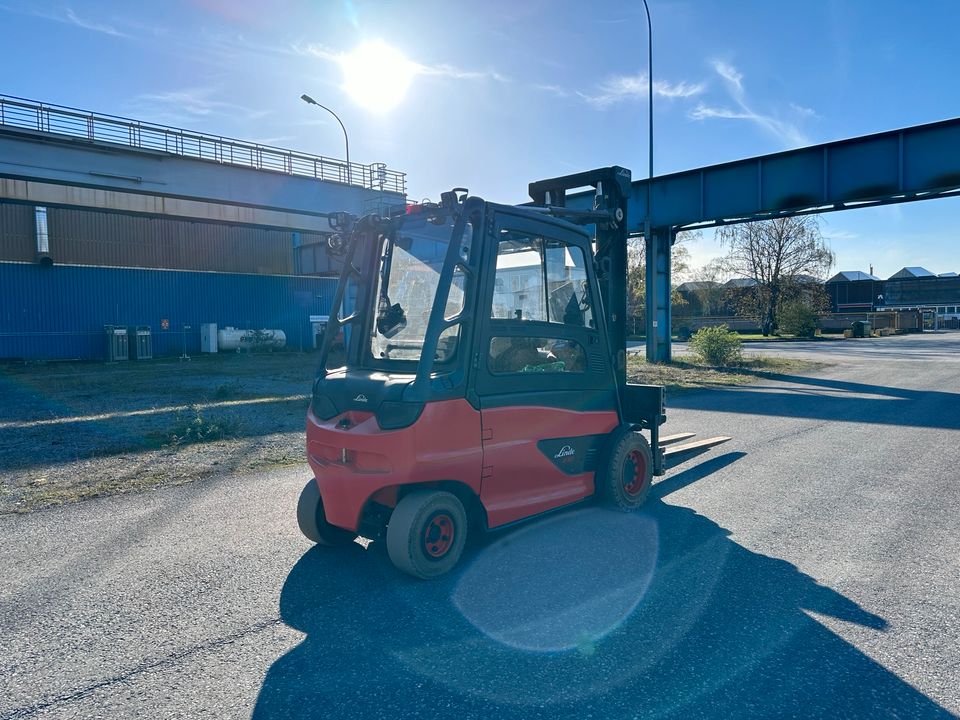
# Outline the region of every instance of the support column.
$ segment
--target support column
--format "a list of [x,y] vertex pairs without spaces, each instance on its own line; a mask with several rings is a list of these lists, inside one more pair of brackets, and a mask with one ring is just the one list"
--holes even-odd
[[669,362],[671,358],[671,286],[670,282],[671,266],[671,250],[674,234],[673,229],[669,227],[651,228],[648,222],[644,230],[646,261],[646,355],[648,362]]

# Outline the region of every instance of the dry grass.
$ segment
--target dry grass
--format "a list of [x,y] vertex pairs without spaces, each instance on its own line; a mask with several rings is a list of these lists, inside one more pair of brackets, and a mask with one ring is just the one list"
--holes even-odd
[[0,395],[9,400],[0,407],[0,513],[19,512],[94,497],[187,482],[213,475],[273,466],[305,463],[303,430],[309,392],[316,365],[315,356],[292,353],[202,356],[187,362],[159,360],[140,363],[61,363],[0,366]]
[[648,363],[641,355],[631,354],[628,360],[627,377],[634,382],[665,385],[668,396],[680,392],[722,386],[731,386],[747,384],[759,377],[775,374],[802,374],[812,372],[825,366],[824,364],[778,357],[756,356],[746,357],[739,365],[732,367],[713,367],[699,364],[694,356],[677,356],[672,363]]

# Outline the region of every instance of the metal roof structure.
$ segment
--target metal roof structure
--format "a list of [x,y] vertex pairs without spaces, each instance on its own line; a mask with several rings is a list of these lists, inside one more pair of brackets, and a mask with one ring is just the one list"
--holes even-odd
[[677,286],[676,289],[681,292],[688,291],[704,290],[718,288],[722,286],[722,283],[711,281],[687,281]]
[[880,278],[868,273],[860,271],[841,271],[826,281],[826,283],[862,281],[865,280],[879,281]]
[[923,267],[915,266],[905,267],[890,277],[889,280],[902,279],[908,279],[926,277],[936,277],[936,275]]

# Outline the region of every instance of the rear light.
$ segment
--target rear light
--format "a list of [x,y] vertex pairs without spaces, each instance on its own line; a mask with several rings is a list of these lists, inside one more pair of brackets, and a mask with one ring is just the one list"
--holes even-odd
[[312,401],[312,411],[315,416],[323,420],[329,420],[336,416],[339,412],[330,398],[320,393],[315,392]]
[[379,426],[383,430],[391,430],[405,428],[416,422],[423,410],[423,403],[395,402],[382,402],[375,415]]

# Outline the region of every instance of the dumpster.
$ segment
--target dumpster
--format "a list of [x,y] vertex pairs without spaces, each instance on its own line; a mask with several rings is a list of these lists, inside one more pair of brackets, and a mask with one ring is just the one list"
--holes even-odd
[[852,323],[851,327],[852,331],[852,336],[856,338],[863,338],[871,336],[871,323],[868,321],[859,320]]
[[129,359],[128,333],[127,328],[110,325],[104,325],[107,346],[106,352],[108,362],[125,361]]
[[152,359],[152,331],[150,326],[138,326],[134,327],[130,327],[128,333],[130,347],[132,351],[132,355],[136,360]]

